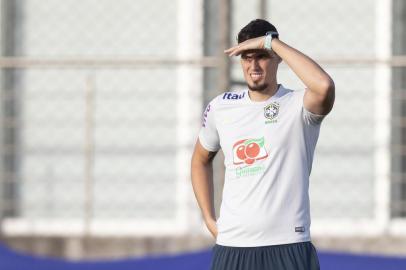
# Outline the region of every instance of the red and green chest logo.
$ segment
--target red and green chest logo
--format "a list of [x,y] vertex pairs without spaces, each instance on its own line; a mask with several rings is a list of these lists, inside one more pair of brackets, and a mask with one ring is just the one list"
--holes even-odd
[[257,139],[245,139],[237,141],[233,146],[233,163],[236,165],[244,164],[249,165],[253,164],[258,160],[264,159],[268,157],[268,154],[264,146],[264,137]]

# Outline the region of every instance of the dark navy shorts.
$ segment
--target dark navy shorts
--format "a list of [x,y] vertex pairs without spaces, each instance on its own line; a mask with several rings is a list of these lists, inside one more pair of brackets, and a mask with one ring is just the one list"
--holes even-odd
[[275,245],[255,247],[236,247],[224,246],[216,244],[212,249],[213,253],[210,270],[318,270],[320,269],[318,257],[316,249],[312,243],[309,241],[307,242],[303,242],[288,244]]

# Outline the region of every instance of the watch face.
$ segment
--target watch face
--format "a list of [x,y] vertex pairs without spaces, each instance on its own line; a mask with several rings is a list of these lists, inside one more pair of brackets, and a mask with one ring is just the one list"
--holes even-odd
[[278,32],[272,31],[270,31],[265,34],[267,35],[271,35],[272,38],[278,38],[279,36]]

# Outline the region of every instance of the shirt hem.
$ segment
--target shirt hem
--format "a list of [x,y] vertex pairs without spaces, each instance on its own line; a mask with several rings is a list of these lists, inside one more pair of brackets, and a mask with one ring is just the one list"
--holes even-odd
[[311,237],[309,236],[303,236],[305,237],[275,240],[271,240],[262,242],[256,242],[248,244],[246,243],[250,241],[233,242],[221,241],[216,240],[216,244],[224,246],[233,247],[252,247],[269,246],[276,245],[291,244],[295,243],[311,241]]

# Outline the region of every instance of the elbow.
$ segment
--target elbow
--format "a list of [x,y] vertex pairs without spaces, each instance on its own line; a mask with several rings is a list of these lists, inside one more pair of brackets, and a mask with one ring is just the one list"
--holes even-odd
[[331,107],[334,102],[335,96],[335,84],[333,80],[328,76],[327,77],[320,81],[320,85],[318,91],[318,95],[321,100],[327,103],[331,103]]
[[326,89],[327,89],[327,92],[331,92],[334,93],[335,91],[335,85],[334,81],[330,78],[329,78]]
[[313,101],[315,104],[319,104],[320,108],[319,114],[327,115],[332,109],[334,104],[335,98],[335,85],[333,80],[329,77],[326,78],[319,81],[319,87],[315,90],[312,92],[316,95],[313,95]]
[[330,77],[329,80],[325,83],[323,91],[322,100],[323,98],[323,103],[326,109],[325,110],[326,115],[328,113],[332,110],[334,104],[335,98],[335,86],[334,82]]
[[325,92],[326,90],[327,99],[329,99],[333,102],[334,102],[335,94],[335,85],[334,81],[330,78],[329,77],[328,83],[326,85]]
[[316,79],[313,84],[308,86],[308,89],[311,90],[318,100],[320,102],[328,100],[334,100],[335,86],[334,81],[326,74],[322,75],[324,76],[318,76],[320,77]]
[[335,89],[335,85],[333,80],[328,76],[327,77],[320,80],[319,93],[323,94],[326,96],[333,94],[334,94]]

